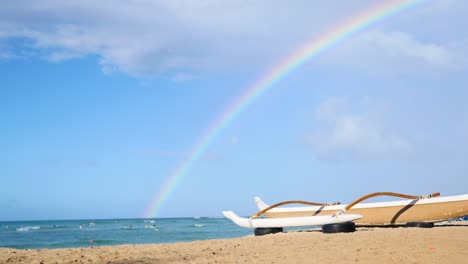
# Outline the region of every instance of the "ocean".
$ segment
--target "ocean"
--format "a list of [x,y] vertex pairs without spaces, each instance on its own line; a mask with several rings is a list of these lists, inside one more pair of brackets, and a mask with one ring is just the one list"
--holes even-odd
[[0,222],[0,247],[23,249],[62,248],[129,244],[167,243],[213,239],[240,237],[252,234],[253,230],[239,227],[226,218],[215,218],[201,217],[199,218],[172,218],[150,219],[125,219],[89,220],[43,221],[22,221]]
[[[195,217],[197,218],[172,218],[150,219],[125,219],[91,220],[21,221],[0,222],[0,247],[23,249],[62,248],[70,248],[130,244],[144,244],[163,243],[186,242],[200,240],[242,237],[253,234],[253,230],[240,227],[225,218]],[[468,221],[468,216],[458,220]],[[285,230],[295,230],[295,228],[288,228]]]

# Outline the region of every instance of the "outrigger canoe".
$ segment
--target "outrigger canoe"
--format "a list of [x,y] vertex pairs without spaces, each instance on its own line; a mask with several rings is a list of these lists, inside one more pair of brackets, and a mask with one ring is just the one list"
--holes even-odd
[[249,228],[266,228],[289,227],[321,226],[326,224],[330,224],[341,223],[352,221],[362,218],[362,216],[357,214],[324,215],[318,216],[287,217],[285,218],[249,218],[241,217],[231,211],[223,211],[224,216],[232,221],[236,224],[242,227]]
[[[296,217],[336,215],[346,213],[362,215],[362,218],[353,221],[359,225],[372,225],[378,226],[404,224],[411,222],[439,222],[459,218],[468,215],[468,194],[454,196],[438,197],[440,193],[423,196],[415,196],[386,192],[370,194],[360,198],[349,204],[339,205],[339,203],[331,204],[322,204],[300,201],[289,201],[283,202],[270,206],[262,201],[259,197],[255,197],[255,201],[260,212],[252,216],[252,219],[264,214],[267,218],[287,218],[292,219]],[[364,200],[377,196],[382,196],[385,195],[399,197],[407,199],[387,202],[361,203]],[[279,208],[279,206],[292,203],[313,204],[310,206],[306,206]]]

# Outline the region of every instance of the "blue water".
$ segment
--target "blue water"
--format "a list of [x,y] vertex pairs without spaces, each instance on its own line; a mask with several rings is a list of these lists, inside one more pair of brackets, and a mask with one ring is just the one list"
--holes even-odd
[[23,249],[82,247],[129,244],[166,243],[224,238],[240,237],[252,234],[252,230],[239,227],[227,219],[223,218],[175,218],[153,219],[138,219],[90,220],[48,221],[28,221],[0,222],[0,247],[5,247]]

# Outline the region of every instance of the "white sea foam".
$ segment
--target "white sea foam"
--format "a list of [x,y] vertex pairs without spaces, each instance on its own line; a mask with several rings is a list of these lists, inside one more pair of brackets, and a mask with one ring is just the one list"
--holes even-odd
[[206,225],[203,224],[194,224],[195,227],[202,227]]
[[22,232],[32,230],[36,230],[40,229],[40,226],[30,226],[26,227],[20,227],[15,230]]

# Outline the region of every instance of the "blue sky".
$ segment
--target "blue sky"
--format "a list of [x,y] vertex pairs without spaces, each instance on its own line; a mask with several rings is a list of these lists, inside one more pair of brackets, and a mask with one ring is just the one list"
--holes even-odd
[[[286,3],[231,1],[99,1],[22,1],[0,4],[0,144],[3,150],[0,154],[0,220],[103,218],[142,217],[149,204],[175,168],[186,158],[198,139],[225,108],[259,77],[306,41],[359,12],[377,1],[290,1]],[[182,179],[161,210],[159,217],[196,216],[221,216],[221,210],[231,209],[242,215],[256,212],[252,198],[256,194],[269,203],[295,199],[323,202],[348,202],[369,192],[390,191],[420,195],[440,191],[444,196],[467,193],[468,120],[467,29],[468,5],[463,1],[425,1],[425,2],[347,39],[291,73],[259,98],[218,136],[205,154]]]

